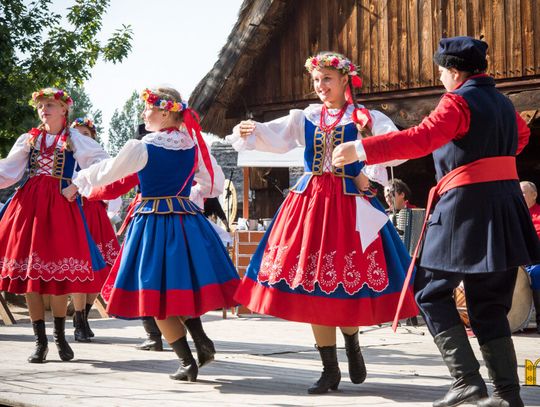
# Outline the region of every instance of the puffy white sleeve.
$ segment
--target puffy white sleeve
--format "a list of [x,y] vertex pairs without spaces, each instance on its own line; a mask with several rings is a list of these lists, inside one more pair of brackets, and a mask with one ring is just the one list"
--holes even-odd
[[107,185],[124,177],[139,171],[146,166],[148,159],[148,154],[146,146],[141,140],[130,140],[125,144],[116,157],[107,159],[94,164],[89,167],[78,172],[74,177],[73,182],[79,189],[79,193],[84,196],[89,196],[93,187],[102,186]]
[[73,145],[74,157],[81,168],[87,168],[93,164],[109,158],[109,155],[98,142],[89,137],[83,135],[73,128],[70,131],[70,137]]
[[[372,165],[366,165],[361,171],[371,180],[384,186],[388,186],[388,175],[386,167],[400,165],[407,160],[393,160],[395,161]],[[376,110],[369,110],[373,121],[372,128],[372,135],[376,136],[399,130],[397,128],[390,118],[384,114]]]
[[21,179],[28,163],[30,148],[28,141],[31,136],[30,134],[22,134],[17,140],[11,149],[7,157],[0,160],[0,189],[9,187]]
[[254,132],[246,138],[240,137],[239,124],[233,128],[233,134],[226,137],[236,151],[252,150],[256,150],[264,152],[281,153],[285,153],[292,150],[297,147],[305,145],[304,130],[304,114],[302,110],[294,109],[290,111],[289,115],[264,123],[255,122],[256,126]]
[[214,179],[213,188],[210,175],[202,159],[200,149],[198,149],[198,168],[193,179],[197,183],[192,187],[190,195],[190,200],[202,208],[204,207],[204,198],[216,197],[222,195],[225,181],[225,177],[223,172],[213,155],[209,154],[214,172]]

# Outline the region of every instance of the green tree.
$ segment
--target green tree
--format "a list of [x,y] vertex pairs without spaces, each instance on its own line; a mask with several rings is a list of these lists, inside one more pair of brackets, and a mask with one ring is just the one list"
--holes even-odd
[[66,24],[59,15],[50,10],[51,0],[0,0],[0,153],[5,153],[9,148],[17,136],[36,124],[36,116],[28,101],[33,91],[46,86],[55,86],[64,87],[71,82],[80,85],[90,77],[90,71],[100,57],[104,60],[115,63],[122,61],[130,52],[132,32],[130,26],[123,25],[103,44],[98,41],[97,37],[101,30],[103,17],[109,4],[109,0],[74,0],[74,5],[68,9],[65,18]]
[[141,100],[137,91],[134,91],[124,105],[123,109],[120,112],[118,109],[114,112],[110,122],[109,131],[108,152],[114,157],[119,151],[129,139],[133,138],[137,127],[141,121],[141,114],[144,108],[144,101]]
[[92,119],[96,128],[98,140],[101,140],[103,131],[102,120],[102,112],[98,109],[93,110],[93,105],[83,86],[75,85],[71,84],[65,88],[74,101],[74,106],[70,113],[70,121],[80,117],[88,117]]

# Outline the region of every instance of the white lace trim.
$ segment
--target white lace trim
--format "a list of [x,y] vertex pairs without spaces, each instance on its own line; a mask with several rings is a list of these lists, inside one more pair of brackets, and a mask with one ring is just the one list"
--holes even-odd
[[143,137],[142,140],[144,143],[154,145],[158,147],[162,147],[166,149],[175,150],[185,150],[193,148],[195,144],[194,140],[191,138],[187,132],[187,130],[181,129],[181,130],[168,133],[169,132],[157,132],[151,133]]
[[[323,104],[311,104],[303,110],[305,117],[312,123],[318,127],[320,123],[320,118]],[[338,125],[346,125],[353,122],[352,117],[352,113],[355,107],[351,103],[348,107],[344,115],[340,121]],[[338,113],[340,109],[327,109],[330,113],[334,114]],[[363,108],[364,106],[359,104],[358,107]]]

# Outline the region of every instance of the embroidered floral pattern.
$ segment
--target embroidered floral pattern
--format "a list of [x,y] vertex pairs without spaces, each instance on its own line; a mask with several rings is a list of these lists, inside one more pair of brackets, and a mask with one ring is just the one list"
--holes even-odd
[[34,252],[27,258],[22,260],[18,260],[5,257],[0,259],[0,268],[2,278],[20,279],[23,280],[28,279],[41,279],[48,282],[52,280],[59,281],[67,280],[72,282],[77,281],[92,281],[95,277],[91,266],[87,260],[77,259],[71,257],[49,262],[42,260],[38,254]]
[[115,241],[111,239],[110,241],[105,244],[105,249],[104,251],[102,243],[97,243],[96,245],[102,256],[108,265],[111,266],[113,265],[119,253],[119,251],[115,249]]
[[[301,287],[309,292],[314,292],[316,283],[324,293],[330,294],[341,285],[348,294],[353,295],[365,286],[379,293],[387,288],[389,282],[387,272],[379,264],[376,258],[379,253],[376,249],[368,254],[364,260],[367,264],[367,269],[361,266],[362,271],[357,267],[361,260],[360,256],[355,249],[344,256],[344,267],[339,268],[335,265],[337,250],[330,251],[321,255],[320,251],[314,252],[306,256],[303,248],[291,267],[286,266],[287,256],[291,254],[286,246],[273,245],[267,248],[263,256],[259,272],[257,277],[259,282],[267,282],[272,285],[284,280],[291,289]],[[322,266],[318,264],[321,259]]]

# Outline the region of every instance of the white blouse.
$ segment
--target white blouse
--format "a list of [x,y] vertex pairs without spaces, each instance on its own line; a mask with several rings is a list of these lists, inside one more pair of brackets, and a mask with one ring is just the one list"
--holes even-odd
[[[146,145],[150,144],[160,147],[173,150],[190,149],[196,144],[189,135],[183,131],[175,131],[170,133],[164,132],[157,132],[148,134],[140,140],[131,140],[126,143],[116,157],[105,160],[79,172],[73,179],[73,183],[78,187],[81,194],[86,197],[91,193],[92,187],[104,186],[141,170],[145,167],[148,161],[148,153]],[[203,207],[203,198],[219,196],[223,191],[225,178],[221,169],[214,157],[210,155],[214,173],[214,188],[211,182],[210,175],[204,164],[199,148],[198,168],[195,173],[196,185],[192,187],[190,199],[199,206]]]
[[[289,115],[264,123],[255,122],[255,131],[246,138],[240,137],[239,124],[233,128],[233,134],[226,137],[236,151],[255,150],[277,153],[285,153],[299,146],[305,146],[304,120],[307,119],[315,125],[319,125],[323,104],[313,104],[302,110],[295,109],[290,111]],[[372,165],[367,165],[361,170],[368,178],[384,186],[388,185],[388,175],[385,167],[398,165],[406,161],[401,160],[382,164]],[[398,130],[393,122],[384,114],[376,110],[370,110],[373,123],[371,132],[375,136]],[[343,126],[352,122],[353,105],[349,105],[338,125]],[[336,114],[340,109],[329,109],[330,113]]]
[[[21,179],[28,164],[28,160],[31,149],[29,141],[32,136],[26,132],[18,138],[6,158],[0,160],[0,189],[9,187]],[[73,148],[74,157],[81,168],[86,168],[93,164],[108,158],[109,156],[103,149],[101,145],[91,138],[83,135],[71,127],[70,132],[70,137]],[[45,142],[47,147],[51,146],[57,136],[52,134],[47,134]],[[40,134],[35,141],[35,145],[40,146],[42,137]],[[59,141],[57,149],[62,147],[62,143]]]

